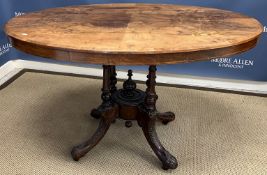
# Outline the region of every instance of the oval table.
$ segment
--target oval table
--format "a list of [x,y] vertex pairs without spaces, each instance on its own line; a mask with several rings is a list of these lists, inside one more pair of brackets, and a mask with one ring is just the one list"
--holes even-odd
[[[176,158],[169,153],[161,144],[155,130],[155,123],[157,119],[166,124],[176,118],[173,112],[159,113],[156,108],[156,101],[158,97],[155,92],[156,66],[162,64],[172,64],[211,59],[217,57],[223,57],[247,51],[255,46],[259,37],[263,30],[262,25],[255,19],[233,12],[218,9],[188,6],[149,4],[103,4],[101,5],[84,5],[49,9],[31,13],[11,19],[5,26],[5,31],[14,47],[29,54],[54,59],[103,65],[103,71],[102,104],[96,109],[92,110],[91,115],[95,118],[100,118],[100,123],[97,130],[90,139],[79,145],[74,147],[71,153],[74,160],[78,160],[96,145],[104,136],[113,121],[117,118],[126,119],[126,126],[131,127],[131,120],[137,120],[138,124],[142,129],[145,136],[151,147],[163,165],[163,169],[174,169],[178,166]],[[132,70],[127,71],[129,78],[124,82],[122,90],[116,88],[116,65],[149,65],[149,71],[146,82],[147,88],[145,92],[136,88],[136,84],[132,79]]]

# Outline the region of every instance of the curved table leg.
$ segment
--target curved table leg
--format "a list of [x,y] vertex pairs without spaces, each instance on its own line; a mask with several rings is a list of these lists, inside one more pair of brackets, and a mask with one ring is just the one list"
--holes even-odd
[[157,113],[156,115],[157,119],[161,121],[162,123],[166,125],[167,124],[170,122],[175,120],[175,114],[172,112],[167,112],[163,113]]
[[104,136],[108,130],[111,124],[114,120],[118,114],[118,108],[116,105],[101,113],[101,117],[99,125],[96,131],[91,138],[79,145],[72,148],[71,154],[74,160],[77,161],[86,154],[95,146],[99,143],[99,142]]
[[99,141],[103,138],[110,126],[110,122],[108,122],[103,119],[101,119],[99,125],[98,129],[97,130],[91,138],[83,143],[79,145],[74,147],[71,152],[71,154],[74,160],[77,161],[91,150],[94,146],[98,144]]
[[173,169],[177,168],[178,164],[176,158],[169,153],[162,145],[159,139],[158,138],[155,128],[156,116],[150,117],[149,114],[145,114],[145,116],[143,115],[139,117],[142,117],[139,122],[145,136],[147,140],[154,152],[162,163],[162,167],[164,170]]

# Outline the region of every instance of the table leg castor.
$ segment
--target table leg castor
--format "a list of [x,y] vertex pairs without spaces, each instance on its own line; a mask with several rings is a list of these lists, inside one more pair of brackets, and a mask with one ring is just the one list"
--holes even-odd
[[125,124],[126,127],[128,128],[132,127],[132,121],[126,121]]

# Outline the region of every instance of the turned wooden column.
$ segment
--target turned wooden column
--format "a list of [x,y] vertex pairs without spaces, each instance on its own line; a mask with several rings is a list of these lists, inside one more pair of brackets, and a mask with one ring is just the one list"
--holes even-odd
[[116,71],[116,67],[114,66],[110,66],[110,92],[113,93],[117,91],[117,86],[116,88],[117,81],[117,77],[116,79],[117,74]]
[[156,111],[156,101],[158,98],[158,97],[155,91],[156,81],[156,70],[157,70],[156,66],[152,65],[154,66],[149,66],[149,75],[148,73],[147,78],[148,78],[146,82],[147,87],[146,89],[145,106],[147,110],[152,111]]
[[103,65],[103,80],[102,93],[101,97],[103,102],[102,105],[105,107],[107,107],[111,105],[111,98],[110,85],[110,81],[111,73],[110,75],[111,71],[110,70],[111,66],[105,65]]

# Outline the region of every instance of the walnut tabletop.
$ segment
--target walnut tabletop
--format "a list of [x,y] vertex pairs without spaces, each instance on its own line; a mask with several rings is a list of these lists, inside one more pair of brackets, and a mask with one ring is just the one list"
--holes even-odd
[[109,65],[148,65],[171,64],[201,60],[205,60],[217,57],[228,56],[246,51],[254,47],[263,29],[262,25],[255,19],[233,12],[218,9],[188,6],[149,4],[104,4],[102,5],[84,5],[49,9],[16,17],[10,20],[5,26],[5,31],[9,37],[14,47],[30,54],[60,60]]

